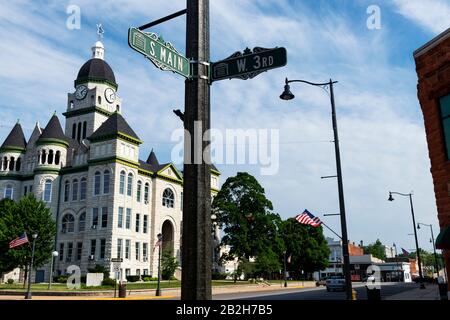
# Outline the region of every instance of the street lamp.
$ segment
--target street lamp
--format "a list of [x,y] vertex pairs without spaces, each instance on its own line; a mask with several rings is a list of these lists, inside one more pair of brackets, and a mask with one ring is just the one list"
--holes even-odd
[[35,242],[38,235],[39,234],[36,233],[32,234],[33,241],[32,248],[32,254],[30,266],[28,273],[28,286],[27,291],[25,295],[25,299],[32,299],[31,286],[31,275],[33,268],[34,259],[35,249]]
[[283,252],[284,256],[284,287],[287,287],[286,271],[286,251]]
[[55,258],[59,255],[58,251],[53,251],[52,254],[50,268],[50,272],[49,281],[48,290],[50,290],[52,285],[53,272],[53,268],[54,258]]
[[417,227],[417,229],[420,229],[420,225],[427,226],[429,226],[431,231],[431,237],[432,237],[430,241],[433,245],[434,255],[435,265],[437,276],[438,278],[439,276],[439,270],[437,257],[435,244],[434,235],[433,231],[432,224],[426,224],[418,222]]
[[157,285],[156,296],[161,296],[160,284],[161,276],[161,256],[162,238],[162,234],[160,233],[157,235],[159,247],[158,256],[158,280]]
[[346,298],[351,301],[352,297],[352,287],[350,271],[350,262],[349,257],[348,242],[346,218],[344,196],[342,176],[340,155],[338,133],[336,115],[334,96],[333,85],[338,82],[330,80],[331,81],[324,83],[314,83],[303,80],[288,80],[286,77],[285,82],[284,90],[280,97],[283,100],[290,100],[295,97],[290,90],[289,82],[299,82],[320,87],[324,89],[329,88],[329,93],[331,105],[332,122],[334,137],[335,152],[337,176],[339,200],[342,238],[343,246],[344,274],[346,283]]
[[425,289],[425,284],[424,286],[423,278],[419,248],[417,236],[415,219],[413,206],[412,197],[412,193],[406,194],[401,193],[397,192],[393,192],[389,191],[389,196],[388,201],[393,201],[394,199],[392,195],[392,194],[396,194],[409,197],[410,201],[411,212],[412,216],[414,233],[415,239],[416,248],[417,256],[419,271],[419,275],[420,287],[421,289]]

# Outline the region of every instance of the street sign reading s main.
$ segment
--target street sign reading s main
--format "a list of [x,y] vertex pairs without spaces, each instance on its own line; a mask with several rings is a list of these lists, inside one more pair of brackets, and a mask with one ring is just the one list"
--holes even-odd
[[252,52],[249,48],[246,48],[243,53],[238,51],[226,59],[213,63],[212,64],[211,81],[215,81],[225,79],[237,78],[245,80],[250,79],[265,71],[276,68],[285,66],[287,63],[287,56],[286,49],[282,47],[270,49],[255,47]]
[[154,65],[162,70],[172,71],[186,77],[190,77],[190,64],[188,59],[182,55],[174,48],[170,42],[164,41],[162,37],[152,33],[143,32],[136,28],[130,28],[128,34],[128,42],[130,47],[150,59]]

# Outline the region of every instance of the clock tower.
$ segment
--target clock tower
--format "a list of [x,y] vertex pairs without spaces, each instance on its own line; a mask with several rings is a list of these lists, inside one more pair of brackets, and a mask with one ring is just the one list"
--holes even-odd
[[67,136],[79,142],[83,141],[88,144],[87,138],[100,127],[102,123],[108,119],[114,112],[121,112],[121,99],[117,94],[118,85],[117,85],[114,73],[109,65],[104,59],[105,50],[102,41],[97,41],[92,47],[92,58],[85,63],[80,69],[74,84],[75,92],[68,93],[67,106],[67,111],[63,114],[66,118],[65,132]]

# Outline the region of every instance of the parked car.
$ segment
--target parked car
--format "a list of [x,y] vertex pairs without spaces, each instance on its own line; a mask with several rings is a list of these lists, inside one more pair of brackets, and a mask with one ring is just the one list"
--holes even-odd
[[344,277],[342,276],[337,276],[330,276],[326,281],[326,288],[329,293],[329,291],[333,291],[340,290],[345,291],[346,287],[346,283]]
[[324,279],[321,279],[317,281],[316,282],[316,287],[322,286],[320,285],[326,286],[326,278],[322,278]]

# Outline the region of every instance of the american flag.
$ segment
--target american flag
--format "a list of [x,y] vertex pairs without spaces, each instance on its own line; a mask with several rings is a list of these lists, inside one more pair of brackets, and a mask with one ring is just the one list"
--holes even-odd
[[15,239],[11,241],[10,240],[9,247],[10,249],[16,247],[23,245],[23,244],[28,243],[28,239],[26,233],[22,233],[20,236]]
[[155,251],[158,246],[159,248],[162,244],[162,238],[160,239],[156,242],[154,246],[153,251]]
[[318,227],[320,226],[322,222],[321,221],[318,217],[316,217],[307,210],[305,209],[303,213],[302,214],[298,214],[295,218],[300,224],[304,224],[313,226],[314,227]]

